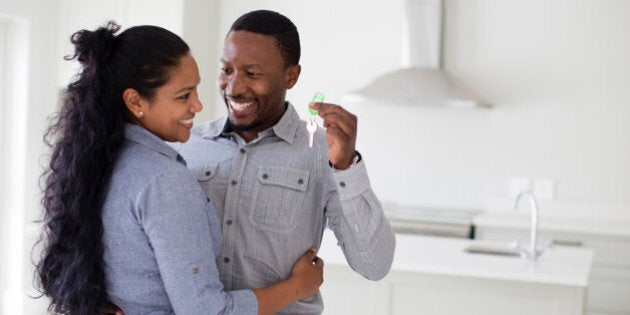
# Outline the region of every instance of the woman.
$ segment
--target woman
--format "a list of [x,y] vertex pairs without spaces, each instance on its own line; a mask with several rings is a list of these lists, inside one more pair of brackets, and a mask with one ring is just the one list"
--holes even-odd
[[196,88],[200,81],[197,66],[186,44],[175,34],[155,26],[133,27],[115,36],[121,26],[111,23],[94,31],[81,30],[71,37],[76,52],[70,59],[77,58],[83,67],[77,79],[68,86],[60,113],[47,132],[46,138],[53,150],[49,168],[44,175],[45,185],[43,202],[45,210],[44,249],[37,270],[42,292],[52,299],[50,309],[63,314],[93,314],[109,299],[127,314],[227,314],[272,313],[295,301],[315,295],[322,282],[323,264],[311,248],[295,265],[289,279],[266,288],[225,292],[219,279],[216,262],[221,242],[221,233],[213,208],[186,167],[185,162],[165,141],[186,141],[189,137],[194,115],[201,110]]

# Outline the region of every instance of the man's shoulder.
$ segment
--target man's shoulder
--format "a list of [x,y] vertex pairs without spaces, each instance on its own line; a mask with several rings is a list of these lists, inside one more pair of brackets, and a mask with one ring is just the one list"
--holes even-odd
[[200,124],[194,126],[191,131],[192,135],[195,135],[199,137],[204,137],[215,136],[221,133],[226,121],[227,117],[222,117],[216,119],[204,122]]

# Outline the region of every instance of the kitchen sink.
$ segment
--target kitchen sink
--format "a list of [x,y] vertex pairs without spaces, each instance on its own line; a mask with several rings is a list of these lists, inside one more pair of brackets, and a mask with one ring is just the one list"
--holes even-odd
[[513,256],[520,257],[521,253],[518,248],[511,246],[490,245],[482,244],[471,244],[464,248],[464,252],[475,254],[484,254],[506,256]]

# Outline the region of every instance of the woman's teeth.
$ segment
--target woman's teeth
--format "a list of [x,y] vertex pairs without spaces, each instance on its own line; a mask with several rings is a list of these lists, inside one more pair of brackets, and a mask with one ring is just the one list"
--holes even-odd
[[230,100],[230,104],[233,109],[238,111],[243,110],[251,106],[255,102],[243,103],[238,103],[231,101]]
[[187,120],[180,120],[180,123],[185,124],[189,124],[193,123],[193,119],[189,119]]

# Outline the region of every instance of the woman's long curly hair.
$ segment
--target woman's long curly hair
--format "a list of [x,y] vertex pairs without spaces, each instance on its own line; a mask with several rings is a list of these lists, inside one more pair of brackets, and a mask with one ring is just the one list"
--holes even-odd
[[107,299],[104,269],[102,240],[103,228],[101,213],[114,165],[123,143],[125,123],[135,121],[122,99],[123,91],[128,88],[135,89],[143,98],[150,99],[155,96],[156,90],[169,80],[170,69],[179,64],[181,58],[189,52],[189,47],[180,37],[162,28],[154,26],[138,26],[130,28],[116,36],[120,26],[113,21],[93,31],[82,30],[72,34],[71,41],[75,47],[74,55],[65,57],[66,60],[77,59],[83,68],[65,90],[62,106],[45,133],[44,140],[51,148],[52,152],[49,166],[42,174],[44,218],[44,227],[40,241],[43,245],[41,258],[36,264],[36,277],[39,291],[52,299],[48,310],[64,314],[95,314],[99,306],[103,305]]

